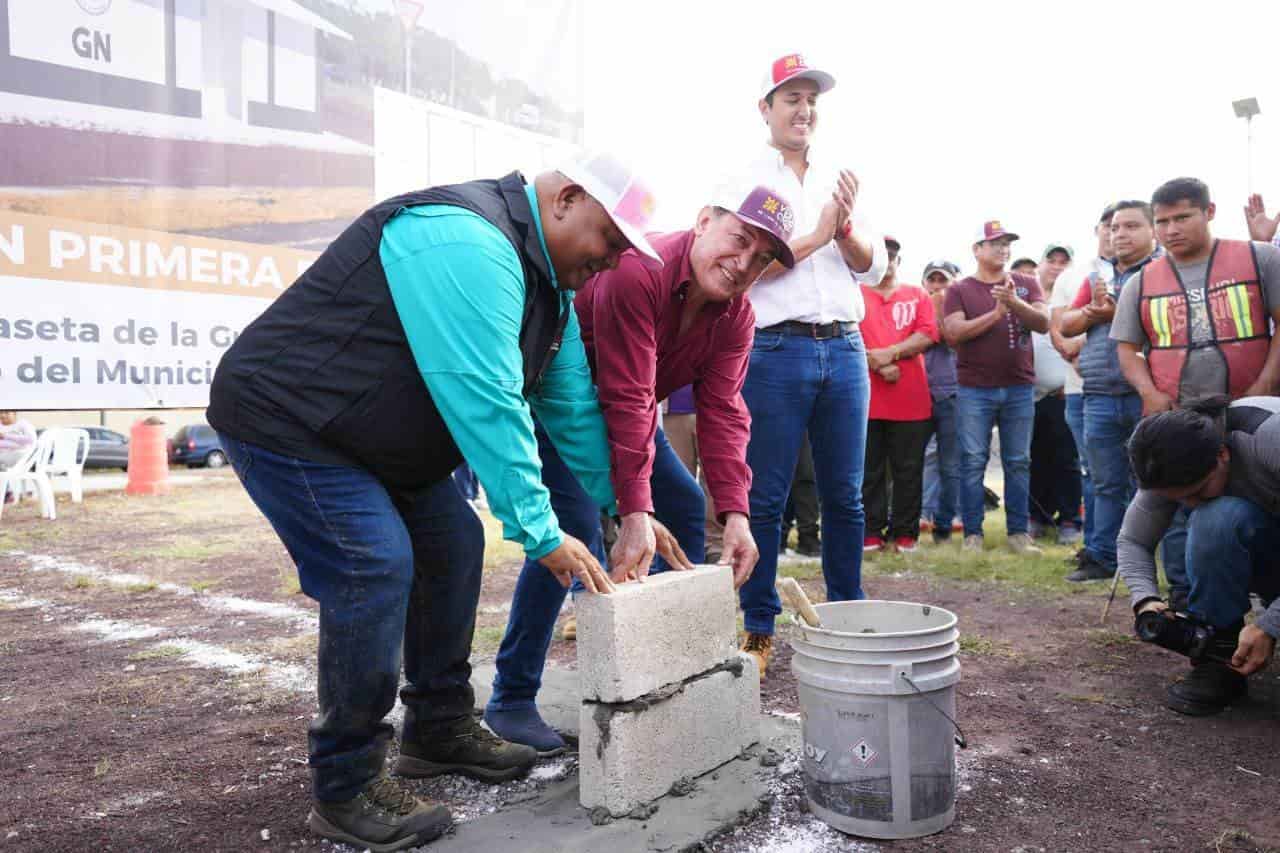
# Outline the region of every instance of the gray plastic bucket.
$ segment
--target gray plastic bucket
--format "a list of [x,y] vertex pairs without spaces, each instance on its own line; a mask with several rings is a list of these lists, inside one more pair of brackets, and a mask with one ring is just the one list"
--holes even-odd
[[959,679],[957,616],[947,610],[917,603],[866,600],[816,604],[824,628],[813,628],[801,623],[792,647],[802,715],[805,788],[811,812],[842,833],[890,840],[938,833],[953,822],[955,798],[955,686]]

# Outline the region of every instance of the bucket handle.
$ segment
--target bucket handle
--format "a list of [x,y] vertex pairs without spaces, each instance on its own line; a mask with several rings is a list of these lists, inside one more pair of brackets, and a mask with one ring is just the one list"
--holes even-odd
[[904,672],[899,672],[900,677],[904,680],[921,696],[941,715],[948,720],[956,730],[955,741],[958,746],[962,749],[966,749],[969,745],[960,725],[915,684],[915,682]]

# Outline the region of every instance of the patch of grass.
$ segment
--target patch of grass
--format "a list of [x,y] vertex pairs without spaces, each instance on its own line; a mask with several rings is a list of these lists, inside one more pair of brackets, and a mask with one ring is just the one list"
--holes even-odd
[[790,577],[799,580],[808,580],[821,576],[821,563],[817,560],[807,561],[783,564],[778,567],[778,575],[782,577]]
[[66,588],[71,590],[80,589],[88,589],[95,585],[95,581],[90,577],[86,575],[76,575],[66,584]]
[[268,656],[275,657],[311,659],[315,656],[317,648],[317,636],[313,633],[304,633],[286,637],[274,637],[266,641],[264,649]]
[[128,592],[138,594],[151,592],[157,589],[157,583],[150,581],[142,582],[130,584],[125,587]]
[[979,554],[960,550],[961,535],[953,536],[950,543],[934,546],[926,537],[917,551],[908,555],[879,553],[864,563],[864,573],[872,575],[897,574],[903,572],[932,575],[962,582],[997,583],[1013,591],[1060,596],[1086,594],[1105,595],[1108,590],[1102,585],[1071,584],[1064,580],[1070,569],[1065,563],[1075,549],[1041,540],[1036,543],[1044,552],[1040,555],[1017,555],[1007,551],[1003,509],[988,512],[985,521],[985,550]]
[[180,656],[184,654],[184,650],[177,646],[165,644],[163,644],[129,655],[127,659],[133,662],[168,658]]
[[296,595],[301,594],[302,590],[299,577],[296,568],[291,565],[281,567],[280,572],[281,583],[279,588],[281,593],[287,595]]
[[21,650],[16,641],[2,641],[0,644],[0,656],[9,656],[19,654]]
[[490,626],[477,626],[474,633],[472,648],[473,655],[490,655],[496,653],[506,630],[506,624]]
[[482,510],[479,514],[484,526],[485,546],[483,567],[487,569],[517,565],[523,561],[524,557],[523,549],[517,544],[503,539],[502,524],[486,510]]
[[140,555],[156,559],[169,560],[203,560],[224,555],[235,550],[236,546],[230,542],[215,540],[202,540],[189,537],[179,537],[166,544],[151,546],[139,550]]
[[1067,694],[1062,698],[1076,702],[1098,704],[1104,704],[1108,701],[1107,697],[1101,694]]
[[1264,848],[1248,831],[1233,828],[1225,830],[1216,837],[1212,843],[1212,847],[1215,853],[1276,853],[1277,848],[1268,847]]
[[203,593],[214,587],[219,582],[216,580],[199,580],[191,583],[190,585],[192,590],[196,593]]
[[1018,657],[1017,653],[1007,644],[979,634],[962,634],[959,641],[960,653],[965,654],[979,656],[998,657],[1012,659]]
[[1104,629],[1095,629],[1088,632],[1088,638],[1091,643],[1109,649],[1117,649],[1132,645],[1138,642],[1137,638],[1130,634]]
[[94,779],[100,779],[106,776],[110,771],[111,767],[111,763],[108,758],[104,757],[94,764],[93,775]]

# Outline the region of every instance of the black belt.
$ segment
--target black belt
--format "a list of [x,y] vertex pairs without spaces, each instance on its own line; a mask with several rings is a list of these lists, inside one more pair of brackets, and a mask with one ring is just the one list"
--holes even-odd
[[809,323],[797,321],[785,321],[762,329],[761,331],[778,333],[809,337],[820,340],[833,338],[857,331],[859,327],[857,322],[835,321],[828,323]]

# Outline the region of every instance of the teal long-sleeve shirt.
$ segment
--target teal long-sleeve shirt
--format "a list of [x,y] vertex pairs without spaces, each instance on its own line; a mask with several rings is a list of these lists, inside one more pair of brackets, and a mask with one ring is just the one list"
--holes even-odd
[[[527,401],[523,396],[523,359],[518,342],[527,290],[521,263],[513,246],[498,228],[470,210],[448,205],[426,205],[404,209],[384,226],[379,253],[399,318],[421,375],[457,446],[485,489],[491,511],[503,524],[505,538],[518,542],[530,558],[539,559],[559,546],[564,539],[543,480],[531,413],[536,414],[559,454],[589,495],[605,510],[615,512],[606,433],[570,293],[560,292],[561,308],[570,312],[562,344],[538,387]],[[526,187],[544,254],[546,250],[534,188]]]

